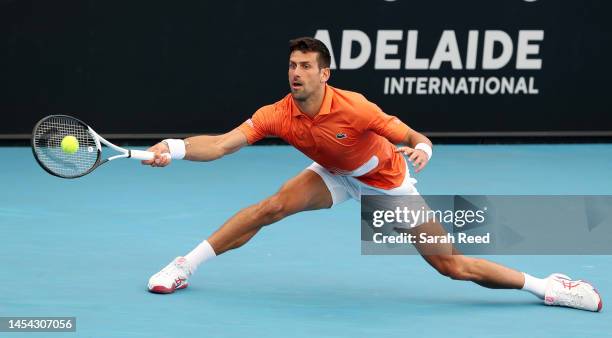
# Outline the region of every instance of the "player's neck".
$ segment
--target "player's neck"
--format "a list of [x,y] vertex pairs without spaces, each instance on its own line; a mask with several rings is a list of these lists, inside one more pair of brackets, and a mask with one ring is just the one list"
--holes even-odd
[[315,92],[311,95],[305,100],[294,100],[300,111],[311,118],[314,118],[319,112],[325,96],[325,91],[326,89],[324,85],[319,91]]

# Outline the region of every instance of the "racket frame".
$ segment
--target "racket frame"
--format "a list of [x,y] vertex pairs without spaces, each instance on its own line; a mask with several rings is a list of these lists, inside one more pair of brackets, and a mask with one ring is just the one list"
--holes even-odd
[[[38,121],[33,129],[31,140],[31,146],[33,154],[37,162],[45,171],[54,176],[67,179],[79,178],[88,174],[103,164],[110,161],[121,158],[131,158],[139,160],[150,160],[154,158],[154,153],[146,151],[128,149],[117,146],[98,134],[88,125],[79,119],[68,115],[55,114],[47,116]],[[96,161],[90,169],[78,175],[68,176],[57,173],[51,170],[40,160],[38,155],[35,150],[35,144],[36,131],[42,123],[51,118],[59,118],[57,117],[72,119],[79,123],[83,126],[87,128],[96,144],[97,156]],[[120,153],[102,160],[102,147],[101,143]],[[169,157],[168,153],[163,155]]]

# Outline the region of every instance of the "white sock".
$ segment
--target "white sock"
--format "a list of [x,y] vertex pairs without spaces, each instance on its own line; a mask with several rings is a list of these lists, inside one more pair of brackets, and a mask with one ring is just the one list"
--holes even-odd
[[523,272],[525,278],[525,282],[522,290],[528,291],[541,299],[544,299],[546,288],[547,283],[547,279],[542,279],[534,277],[528,274]]
[[216,257],[214,250],[207,240],[204,240],[190,252],[184,256],[186,260],[190,263],[192,274],[200,264],[212,258]]

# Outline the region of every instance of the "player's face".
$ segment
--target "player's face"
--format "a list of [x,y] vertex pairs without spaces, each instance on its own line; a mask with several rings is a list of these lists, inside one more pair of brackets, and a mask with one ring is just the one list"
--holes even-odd
[[318,53],[316,52],[304,52],[297,50],[291,53],[289,60],[288,76],[291,92],[294,99],[304,101],[308,99],[312,93],[322,90],[329,76],[329,71],[325,68],[319,68],[317,59]]

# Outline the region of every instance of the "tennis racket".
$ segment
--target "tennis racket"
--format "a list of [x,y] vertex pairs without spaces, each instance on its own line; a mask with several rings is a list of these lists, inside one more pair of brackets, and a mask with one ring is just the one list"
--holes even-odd
[[[90,173],[104,163],[122,158],[131,158],[139,160],[150,160],[154,158],[154,153],[146,151],[125,149],[115,145],[99,135],[88,125],[76,118],[64,115],[50,115],[40,120],[33,129],[31,143],[34,156],[39,165],[49,173],[55,176],[69,179],[81,177]],[[62,149],[61,142],[67,136],[74,136],[78,142],[78,146],[75,152],[67,152]],[[101,143],[120,153],[102,160],[102,148]]]

